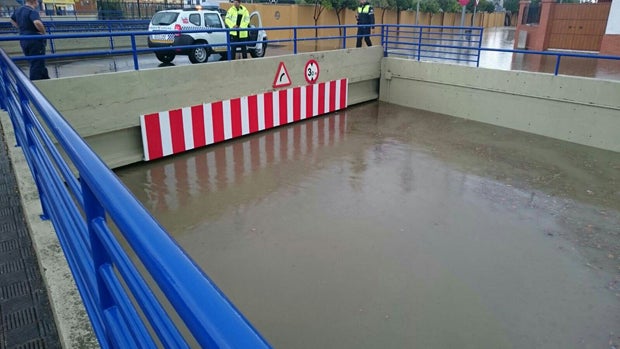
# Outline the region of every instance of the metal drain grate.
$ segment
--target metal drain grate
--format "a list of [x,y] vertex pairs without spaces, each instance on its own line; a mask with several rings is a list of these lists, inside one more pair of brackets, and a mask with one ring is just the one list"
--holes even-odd
[[47,348],[43,339],[35,339],[19,345],[16,346],[12,349],[43,349]]
[[6,330],[10,331],[11,330],[17,329],[36,322],[37,315],[34,307],[29,307],[31,308],[22,309],[16,312],[4,314],[3,318],[3,322]]
[[6,150],[6,146],[0,124],[0,349],[50,349],[61,348],[45,287],[43,283],[35,253],[24,217],[14,173]]
[[25,295],[30,293],[30,285],[28,281],[23,281],[6,286],[0,286],[0,300],[6,300],[17,297]]
[[[10,239],[12,240],[0,241],[0,252],[7,252],[15,250],[19,248],[19,242],[15,239]],[[1,235],[1,230],[0,233]]]
[[0,265],[0,275],[18,272],[24,270],[24,263],[22,260],[19,260],[15,261]]

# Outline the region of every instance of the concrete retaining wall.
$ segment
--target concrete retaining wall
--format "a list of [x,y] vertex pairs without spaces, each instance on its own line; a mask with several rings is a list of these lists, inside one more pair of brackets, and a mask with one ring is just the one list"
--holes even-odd
[[620,82],[586,78],[513,71],[504,71],[445,64],[412,61],[394,58],[384,58],[382,62],[382,76],[380,84],[380,100],[401,105],[483,122],[595,147],[620,152],[620,98]]
[[260,93],[273,90],[272,85],[279,63],[284,62],[292,81],[292,86],[307,85],[303,74],[305,63],[311,58],[316,60],[320,67],[319,82],[345,78],[349,79],[348,105],[378,99],[380,68],[382,53],[381,47],[361,48],[227,62],[222,62],[134,71],[37,81],[36,85],[104,161],[113,168],[141,161],[143,156],[139,119],[140,115],[199,104]]

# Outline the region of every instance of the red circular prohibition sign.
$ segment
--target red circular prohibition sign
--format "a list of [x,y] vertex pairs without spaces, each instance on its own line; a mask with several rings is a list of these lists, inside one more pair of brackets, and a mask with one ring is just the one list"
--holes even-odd
[[318,79],[320,72],[320,70],[319,65],[317,61],[313,59],[310,59],[306,64],[304,70],[304,74],[306,81],[310,84],[314,84]]

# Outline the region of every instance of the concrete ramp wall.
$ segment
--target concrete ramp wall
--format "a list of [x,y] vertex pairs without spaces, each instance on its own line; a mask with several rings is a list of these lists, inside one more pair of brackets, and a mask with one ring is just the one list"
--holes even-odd
[[39,81],[35,84],[104,161],[113,168],[141,161],[143,157],[139,115],[260,93],[273,90],[272,85],[280,62],[284,62],[294,86],[306,85],[304,74],[305,63],[310,59],[315,59],[321,67],[318,82],[349,78],[348,99],[349,105],[377,99],[382,55],[381,46],[362,49],[351,49],[226,62],[221,62],[115,73]]
[[400,105],[473,120],[519,130],[581,144],[614,151],[620,152],[620,82],[595,79],[524,72],[495,70],[455,65],[415,61],[385,57],[382,61],[382,76],[380,84],[380,100]]

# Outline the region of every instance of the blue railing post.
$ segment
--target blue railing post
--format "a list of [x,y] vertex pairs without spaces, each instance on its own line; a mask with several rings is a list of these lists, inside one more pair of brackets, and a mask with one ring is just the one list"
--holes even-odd
[[[55,53],[55,43],[53,38],[51,38],[49,39],[50,43],[50,51],[52,54]],[[52,26],[48,26],[47,30],[48,32],[48,34],[52,35]]]
[[293,53],[296,54],[297,54],[297,28],[293,28]]
[[134,66],[134,70],[139,70],[139,64],[138,60],[136,43],[135,36],[133,33],[131,36],[131,43],[132,51]]
[[[233,54],[231,46],[230,34],[230,30],[229,29],[226,33],[227,54],[228,60],[231,61],[233,56],[232,56]],[[235,49],[236,51],[236,48]]]
[[553,74],[557,76],[559,72],[560,61],[562,56],[559,54],[558,53],[557,58],[554,72],[555,73]]
[[477,56],[476,67],[479,67],[480,58],[481,54],[481,50],[480,49],[482,45],[483,32],[484,28],[482,26],[479,30],[478,41],[478,52]]
[[8,79],[7,69],[4,63],[0,61],[0,108],[6,111],[8,111],[8,105],[6,104],[8,100],[7,85],[9,80]]
[[91,248],[93,267],[96,275],[97,291],[98,298],[97,301],[98,308],[104,311],[115,304],[111,294],[105,285],[101,271],[102,267],[107,264],[112,264],[104,246],[98,237],[95,228],[95,224],[96,220],[101,220],[105,221],[105,211],[96,198],[89,187],[85,183],[81,178],[80,183],[81,187],[88,232]]
[[417,60],[420,61],[421,57],[421,48],[423,31],[423,27],[420,27],[419,30],[418,44],[417,53]]
[[[28,111],[29,107],[29,100],[22,86],[16,85],[18,93],[20,105],[20,115],[24,124],[23,137],[24,135],[26,144],[21,146],[24,151],[24,154],[30,165],[32,161],[34,161],[32,154],[36,153],[36,144],[31,131],[33,131],[34,127],[31,115]],[[33,178],[35,182],[39,195],[42,208],[42,213],[39,217],[43,220],[47,220],[50,218],[47,198],[49,198],[47,191],[43,190],[43,186],[41,184],[41,179],[37,166],[30,166]],[[16,139],[19,146],[19,139],[16,134]],[[27,151],[23,148],[28,148],[28,151]]]
[[346,28],[347,30],[346,26],[344,26],[342,27],[343,31],[342,44],[342,49],[345,49],[346,47],[346,41],[347,37]]
[[388,30],[386,28],[384,24],[382,24],[381,27],[381,43],[384,51],[383,55],[384,57],[388,57],[387,40],[387,34]]
[[[20,116],[23,120],[25,117],[26,113],[25,109],[28,104],[27,96],[26,95],[22,88],[17,84],[16,83],[15,88],[17,91],[18,99],[19,103],[17,112],[19,113],[19,118]],[[20,140],[16,135],[17,146],[24,146],[22,145]]]
[[108,22],[108,29],[110,34],[109,38],[110,46],[110,50],[114,50],[114,42],[112,34],[112,27],[110,22]]

